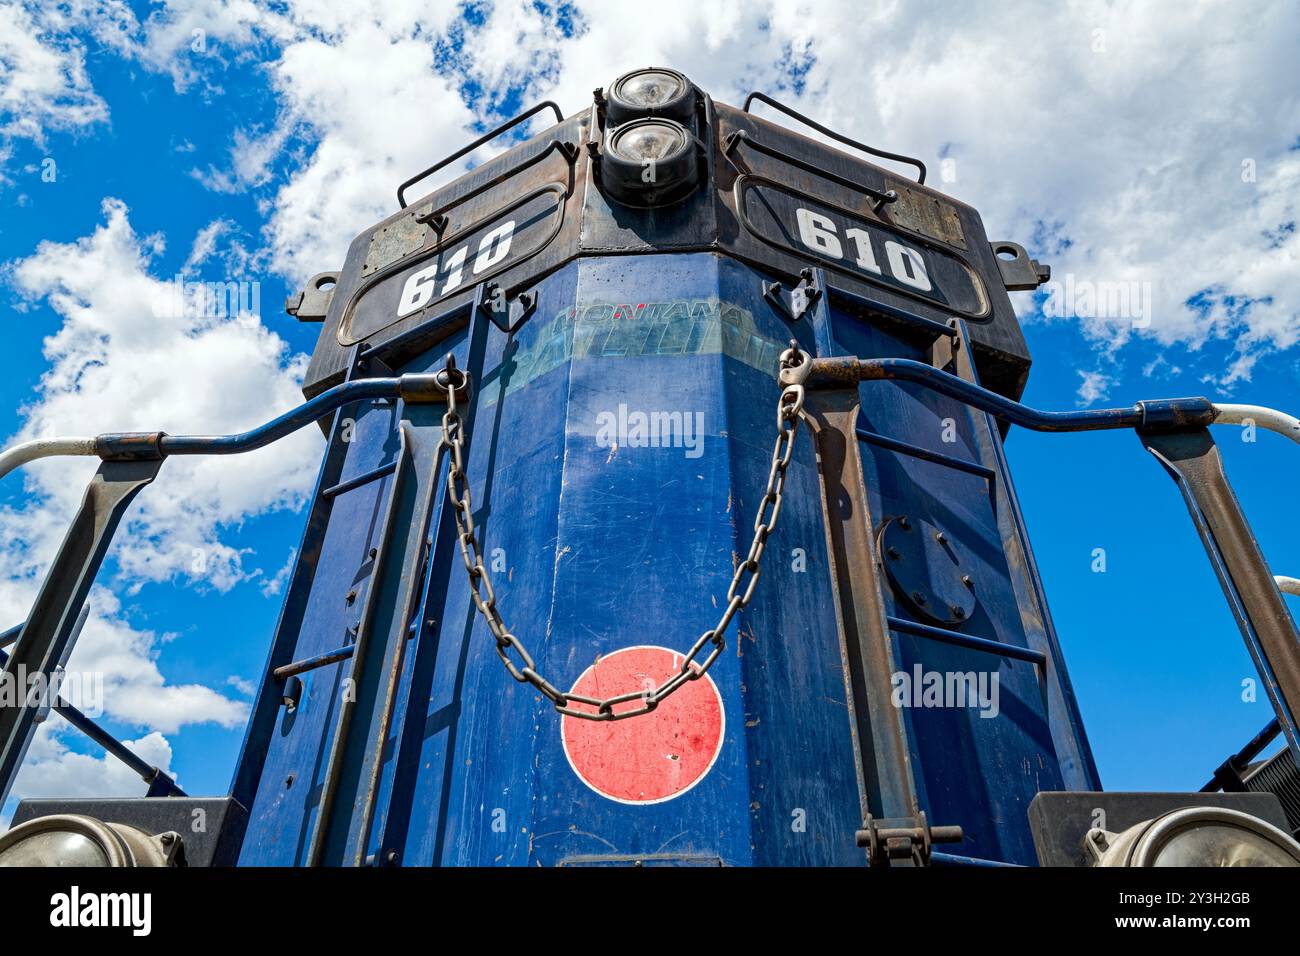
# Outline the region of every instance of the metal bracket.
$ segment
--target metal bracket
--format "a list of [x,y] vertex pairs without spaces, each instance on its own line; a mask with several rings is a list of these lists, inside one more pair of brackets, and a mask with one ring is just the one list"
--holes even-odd
[[799,282],[787,291],[781,282],[762,282],[762,294],[764,299],[789,322],[797,321],[810,310],[822,293],[812,269],[803,269]]
[[[1008,291],[1032,291],[1051,279],[1051,267],[1031,258],[1023,246],[1009,241],[996,241],[989,243],[996,261],[1005,287]],[[1003,257],[1009,253],[1011,258]]]
[[286,299],[285,312],[303,322],[322,322],[327,316],[331,301],[340,276],[340,272],[322,272],[312,277],[308,282],[305,290]]
[[26,692],[31,680],[43,680],[48,689],[50,673],[69,654],[78,618],[118,524],[136,493],[155,478],[162,464],[162,458],[150,460],[104,461],[91,481],[3,671],[3,680],[23,689],[11,706],[0,707],[0,803],[6,798],[25,755],[42,702]]
[[501,286],[494,282],[482,283],[476,290],[474,308],[479,311],[504,333],[512,334],[535,312],[537,304],[537,294],[533,291],[520,292],[512,299],[507,297]]
[[866,849],[870,866],[891,866],[901,861],[904,865],[929,866],[933,843],[957,843],[962,841],[964,835],[961,826],[929,826],[924,813],[919,810],[913,817],[878,819],[868,815],[862,827],[856,834],[857,845]]

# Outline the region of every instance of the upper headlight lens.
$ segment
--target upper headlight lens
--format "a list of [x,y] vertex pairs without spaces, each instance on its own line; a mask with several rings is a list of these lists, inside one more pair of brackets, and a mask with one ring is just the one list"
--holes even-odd
[[647,69],[629,74],[617,81],[615,89],[618,96],[632,106],[650,109],[661,107],[686,92],[687,86],[682,75],[658,69]]
[[635,119],[651,116],[669,119],[686,124],[690,123],[696,104],[695,87],[683,74],[664,68],[643,68],[623,74],[610,85],[605,106],[608,127],[617,126]]

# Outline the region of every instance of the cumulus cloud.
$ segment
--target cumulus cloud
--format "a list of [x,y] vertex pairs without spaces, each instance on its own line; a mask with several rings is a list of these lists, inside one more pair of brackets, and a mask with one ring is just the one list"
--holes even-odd
[[4,181],[4,167],[16,140],[28,140],[44,148],[47,130],[76,130],[108,121],[108,106],[94,90],[85,70],[85,46],[68,31],[69,21],[65,11],[17,3],[0,3],[0,182]]
[[[10,794],[11,801],[56,797],[72,798],[91,797],[142,796],[147,788],[139,776],[116,758],[108,755],[93,756],[69,750],[60,731],[67,726],[56,713],[35,732],[25,763],[16,778]],[[124,743],[146,762],[169,773],[173,749],[162,734],[154,732]]]
[[[173,434],[234,433],[262,423],[270,410],[289,408],[302,400],[298,385],[306,356],[289,356],[286,344],[259,321],[260,285],[242,276],[227,276],[218,285],[197,285],[195,276],[161,278],[150,273],[150,260],[164,248],[161,235],[137,236],[122,202],[110,199],[103,203],[104,222],[90,235],[71,243],[41,242],[35,253],[8,268],[9,283],[26,299],[46,301],[63,319],[60,329],[44,341],[44,355],[50,364],[24,414],[25,423],[16,438],[162,430]],[[244,577],[241,552],[221,539],[221,529],[257,512],[299,505],[310,489],[321,444],[320,434],[306,429],[270,448],[234,458],[204,457],[168,459],[158,480],[138,498],[127,519],[129,533],[119,535],[115,557],[124,574],[137,582],[179,576],[225,591]],[[68,478],[80,466],[57,460],[37,463],[25,470],[32,501],[20,511],[0,512],[0,525],[12,539],[29,542],[23,559],[41,565],[51,556],[48,528],[63,528],[80,500],[81,484]],[[210,256],[214,226],[208,226],[194,241],[198,259]]]
[[[288,408],[302,400],[298,385],[305,356],[289,354],[284,342],[260,323],[253,292],[220,300],[207,286],[179,292],[175,281],[152,274],[152,259],[164,249],[162,235],[140,236],[132,229],[126,204],[110,199],[103,202],[103,222],[89,235],[70,243],[41,242],[33,254],[6,267],[5,279],[24,302],[48,304],[62,322],[43,344],[48,367],[22,415],[23,425],[13,441],[48,435],[91,435],[107,431],[236,432],[264,421],[270,409]],[[268,449],[235,459],[172,458],[133,504],[110,552],[116,576],[111,583],[131,594],[148,581],[178,579],[221,591],[262,572],[243,568],[244,552],[225,539],[228,531],[250,515],[299,505],[311,488],[322,441],[318,432],[307,430]],[[91,591],[91,614],[67,667],[72,674],[94,675],[103,682],[102,702],[109,719],[153,732],[172,733],[187,724],[210,723],[232,728],[243,724],[248,705],[202,685],[168,683],[156,660],[169,635],[136,628],[127,621],[116,592],[102,584]],[[83,458],[37,462],[6,480],[26,482],[22,504],[0,510],[0,607],[29,608],[97,463]],[[194,266],[212,257],[228,225],[218,220],[195,236],[189,262]],[[87,759],[67,752],[49,760],[79,768]]]
[[[249,4],[191,4],[150,18],[148,46],[157,58],[176,48],[177,24],[207,21],[233,43],[271,43],[280,55],[265,67],[282,106],[275,132],[245,131],[234,139],[231,170],[211,180],[219,189],[274,184],[266,233],[273,267],[298,280],[340,262],[350,237],[392,209],[393,184],[469,136],[472,124],[492,119],[505,102],[552,97],[573,112],[601,85],[631,66],[657,62],[682,69],[721,99],[737,102],[751,88],[767,89],[838,130],[930,159],[932,183],[981,209],[992,236],[1019,239],[1082,287],[1135,289],[1149,307],[1146,315],[1107,308],[1105,295],[1063,311],[1102,349],[1115,350],[1136,339],[1197,351],[1211,341],[1230,345],[1232,368],[1211,378],[1224,386],[1247,377],[1259,355],[1294,346],[1300,337],[1300,233],[1295,228],[1300,181],[1300,89],[1294,64],[1300,16],[1292,3],[1259,3],[1246,18],[1229,2],[1183,5],[1090,2],[962,8],[936,2],[863,4],[855,0],[747,0],[722,4],[675,0],[649,5],[583,3],[559,6],[499,0],[474,6],[473,20],[457,20],[455,4],[350,5],[343,11],[295,1],[271,10]],[[301,162],[275,164],[274,149],[292,128],[314,144]]]

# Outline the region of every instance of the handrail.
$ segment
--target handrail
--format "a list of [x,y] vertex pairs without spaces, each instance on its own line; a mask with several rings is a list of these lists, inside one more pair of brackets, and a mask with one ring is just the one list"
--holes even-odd
[[[345,405],[368,399],[399,398],[412,403],[436,402],[442,399],[445,391],[439,384],[440,373],[408,373],[397,377],[357,379],[332,387],[261,426],[241,433],[212,436],[191,435],[179,436],[158,432],[101,434],[92,439],[46,440],[40,448],[33,448],[37,443],[22,443],[0,454],[0,479],[15,468],[38,458],[95,454],[104,461],[154,460],[171,455],[216,455],[239,454],[261,448],[298,430]],[[0,648],[9,641],[10,631],[0,632]]]
[[842,388],[851,383],[876,380],[899,380],[917,383],[1007,421],[1036,431],[1063,432],[1145,427],[1149,428],[1209,425],[1219,415],[1216,407],[1206,398],[1187,398],[1140,401],[1128,408],[1099,409],[1059,412],[1039,410],[1010,399],[930,365],[915,360],[894,358],[868,359],[849,357],[814,359],[806,357],[802,364],[781,373],[782,384],[801,384],[810,389]]
[[555,113],[557,124],[563,122],[564,116],[558,105],[551,101],[544,101],[518,115],[449,156],[427,168],[404,182],[398,187],[397,196],[400,208],[408,208],[404,197],[406,189],[454,161],[464,156],[535,114],[549,108]]
[[[36,458],[60,455],[97,455],[105,461],[94,479],[112,487],[110,495],[87,494],[27,621],[0,632],[0,647],[19,642],[13,653],[0,649],[0,664],[7,672],[17,659],[19,669],[31,659],[44,671],[69,652],[86,617],[85,590],[66,594],[65,582],[92,582],[123,511],[137,491],[154,478],[167,455],[237,454],[263,447],[346,405],[368,399],[392,398],[412,403],[446,402],[455,370],[454,357],[449,355],[446,368],[438,372],[351,380],[331,388],[261,426],[242,433],[212,436],[170,436],[163,432],[102,434],[93,439],[47,440],[26,443],[0,455],[0,460],[9,470]],[[58,697],[47,705],[149,783],[149,796],[185,795],[165,773],[153,767],[75,707]],[[16,775],[34,722],[40,719],[38,706],[26,700],[5,715],[0,757],[5,763],[0,782],[0,799],[6,795]],[[51,611],[60,602],[79,609],[78,623],[68,634],[62,627],[62,616]],[[453,390],[469,398],[470,377],[461,372]],[[77,534],[77,527],[94,526],[95,535]]]
[[747,97],[741,110],[749,114],[752,101],[758,100],[786,114],[825,135],[843,144],[875,156],[915,167],[918,171],[917,184],[924,184],[926,177],[926,166],[921,160],[905,155],[877,149],[851,139],[830,129],[767,95],[758,91],[752,91]]
[[[744,144],[757,151],[850,190],[868,195],[875,201],[873,208],[877,210],[883,205],[895,202],[899,199],[897,192],[891,189],[883,191],[849,179],[832,171],[783,152],[758,140],[744,130],[737,130],[728,134],[723,145],[723,154],[734,167],[740,169],[732,158],[738,146]],[[749,170],[738,170],[744,172]]]

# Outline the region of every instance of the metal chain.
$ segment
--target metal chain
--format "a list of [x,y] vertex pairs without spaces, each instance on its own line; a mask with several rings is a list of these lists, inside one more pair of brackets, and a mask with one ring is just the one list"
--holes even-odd
[[[471,491],[465,470],[463,425],[455,393],[468,381],[450,356],[438,382],[445,388],[447,408],[443,417],[441,446],[448,454],[447,494],[453,504],[459,547],[474,604],[488,626],[503,664],[515,680],[532,686],[552,702],[559,713],[588,720],[620,720],[650,712],[685,683],[703,677],[725,649],[725,633],[735,615],[751,601],[760,575],[761,561],[768,539],[775,529],[782,505],[785,479],[803,416],[804,390],[801,384],[787,384],[779,397],[777,412],[777,432],[767,484],[755,518],[753,539],[746,558],[736,567],[727,595],[728,603],[716,625],[703,633],[687,653],[677,673],[652,690],[627,693],[602,699],[562,692],[536,671],[534,660],[523,643],[506,626],[497,607],[495,593],[481,554],[472,515]],[[779,358],[781,371],[796,369],[809,360],[794,342]],[[617,705],[640,701],[637,707],[615,712]],[[701,664],[695,661],[707,645],[713,645]],[[580,704],[595,710],[577,710],[570,704]]]

